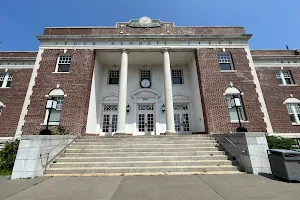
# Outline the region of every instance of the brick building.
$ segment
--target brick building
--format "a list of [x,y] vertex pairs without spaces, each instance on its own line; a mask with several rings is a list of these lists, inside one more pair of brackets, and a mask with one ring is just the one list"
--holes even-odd
[[[252,35],[246,34],[243,27],[178,27],[171,23],[162,22],[144,17],[125,23],[117,23],[116,27],[61,27],[45,28],[43,36],[38,36],[40,43],[38,52],[0,52],[0,137],[18,137],[23,134],[29,135],[39,131],[45,127],[49,113],[45,108],[47,98],[54,97],[57,101],[56,110],[51,111],[49,124],[53,126],[64,125],[71,133],[75,133],[79,127],[84,127],[83,133],[101,136],[119,134],[146,135],[206,133],[218,133],[233,132],[239,125],[238,117],[249,131],[260,131],[297,138],[300,131],[300,93],[298,88],[300,83],[300,59],[299,50],[250,50],[248,42]],[[241,105],[237,111],[230,100],[234,97],[239,98]]]

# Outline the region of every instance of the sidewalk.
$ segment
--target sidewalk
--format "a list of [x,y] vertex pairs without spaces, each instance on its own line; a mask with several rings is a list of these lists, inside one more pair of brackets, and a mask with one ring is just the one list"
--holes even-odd
[[241,200],[300,200],[300,183],[288,183],[267,178],[248,174],[237,174],[235,175],[202,175],[180,176],[145,176],[111,177],[55,177],[47,179],[43,178],[27,180],[6,180],[0,177],[0,199],[11,200],[32,200],[37,199],[48,200],[64,200],[68,199],[89,200],[95,199],[106,200],[160,200],[165,200],[169,199],[174,200]]

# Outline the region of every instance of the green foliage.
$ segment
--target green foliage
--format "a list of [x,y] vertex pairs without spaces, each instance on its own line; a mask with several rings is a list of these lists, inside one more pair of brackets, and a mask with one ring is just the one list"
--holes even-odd
[[15,140],[11,142],[7,142],[4,147],[0,152],[0,170],[4,171],[8,170],[12,170],[14,165],[14,163],[17,153],[19,144],[19,140]]
[[296,141],[293,139],[285,138],[274,136],[267,136],[267,141],[270,149],[286,149],[290,150],[293,149],[293,146],[296,145]]
[[12,170],[4,169],[0,169],[0,176],[10,176],[12,174]]
[[60,125],[56,126],[56,127],[51,129],[52,135],[68,135],[69,133],[65,126],[61,125]]

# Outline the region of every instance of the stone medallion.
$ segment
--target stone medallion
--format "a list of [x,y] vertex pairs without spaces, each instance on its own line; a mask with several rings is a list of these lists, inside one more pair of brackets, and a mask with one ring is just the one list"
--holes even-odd
[[142,27],[147,27],[151,25],[152,24],[152,20],[148,17],[144,16],[145,17],[141,17],[138,22],[138,24]]

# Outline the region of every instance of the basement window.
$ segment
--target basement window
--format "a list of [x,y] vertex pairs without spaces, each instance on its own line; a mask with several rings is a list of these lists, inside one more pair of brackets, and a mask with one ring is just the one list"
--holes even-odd
[[71,60],[72,56],[70,55],[59,55],[56,68],[55,72],[68,73],[70,70]]
[[218,54],[218,59],[221,72],[222,71],[226,71],[235,70],[234,67],[232,60],[232,57],[230,53],[220,53],[222,54]]

